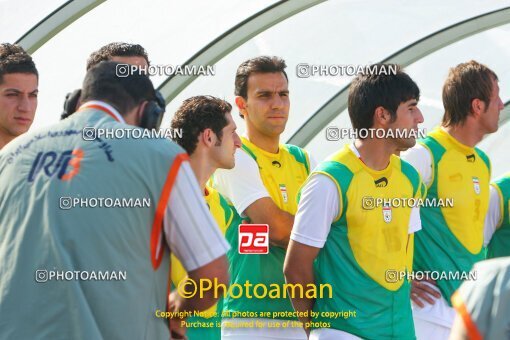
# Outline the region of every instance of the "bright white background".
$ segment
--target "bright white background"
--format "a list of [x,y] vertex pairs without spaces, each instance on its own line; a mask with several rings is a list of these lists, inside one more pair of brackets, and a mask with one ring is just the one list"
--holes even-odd
[[[365,64],[379,61],[417,40],[460,21],[510,5],[510,1],[494,0],[415,1],[333,0],[315,6],[284,21],[260,34],[235,50],[217,63],[215,77],[200,77],[168,105],[163,125],[168,125],[172,114],[182,101],[192,95],[209,94],[223,98],[233,104],[234,77],[237,66],[244,60],[261,54],[278,55],[287,61],[291,95],[291,117],[283,137],[284,142],[316,111],[349,81],[349,77],[325,77],[297,78],[295,66],[301,63],[318,64]],[[80,18],[54,37],[33,54],[40,76],[39,108],[32,129],[56,123],[59,118],[66,93],[80,87],[85,71],[85,62],[91,52],[112,41],[122,41],[141,44],[147,49],[152,64],[181,64],[214,39],[238,23],[275,2],[267,0],[165,1],[108,0]],[[422,93],[420,107],[425,117],[424,127],[429,130],[438,124],[442,115],[441,87],[450,66],[472,59],[485,63],[497,73],[500,80],[501,97],[505,103],[510,97],[510,25],[504,25],[473,36],[446,47],[408,66],[407,71],[418,84]],[[34,25],[64,2],[55,0],[0,0],[0,42],[14,42]],[[489,155],[493,164],[493,178],[510,170],[510,124],[506,124],[479,145]],[[329,142],[322,130],[307,147],[319,161],[349,141]],[[329,124],[344,127],[350,126],[348,115],[344,112]],[[245,125],[235,112],[236,122],[242,134]],[[163,81],[164,77],[153,77],[156,87]]]

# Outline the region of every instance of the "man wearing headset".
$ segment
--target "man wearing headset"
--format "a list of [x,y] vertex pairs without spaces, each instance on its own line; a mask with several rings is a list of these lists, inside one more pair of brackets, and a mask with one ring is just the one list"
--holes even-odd
[[[145,49],[140,45],[121,42],[112,42],[93,52],[89,57],[86,64],[86,71],[103,61],[113,61],[124,64],[136,65],[142,68],[147,68],[150,64],[148,55]],[[79,105],[78,101],[81,93],[81,88],[67,94],[64,106],[64,111],[61,116],[62,120],[66,118],[76,111]],[[165,106],[163,101],[161,105]]]
[[[118,78],[115,73],[117,62],[103,62],[89,70],[83,83],[80,109],[69,118],[50,127],[17,138],[0,152],[0,297],[0,338],[72,338],[89,339],[104,338],[169,339],[170,333],[164,311],[171,312],[172,319],[185,317],[187,311],[208,309],[217,299],[212,293],[186,299],[173,292],[168,299],[169,260],[168,247],[175,254],[193,280],[213,279],[224,285],[228,282],[227,263],[225,254],[229,247],[216,225],[204,202],[186,154],[182,148],[165,138],[89,138],[84,129],[132,130],[153,127],[158,115],[158,108],[154,106],[154,88],[148,77],[138,74]],[[143,200],[150,202],[144,205],[128,203]]]

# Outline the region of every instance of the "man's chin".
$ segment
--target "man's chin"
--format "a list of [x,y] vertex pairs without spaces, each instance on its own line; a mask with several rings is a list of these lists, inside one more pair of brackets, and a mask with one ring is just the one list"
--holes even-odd
[[230,170],[234,168],[235,166],[235,160],[233,161],[229,164],[227,164],[221,167],[223,169]]
[[415,146],[416,144],[416,139],[408,139],[404,140],[401,140],[401,143],[399,143],[398,150],[401,152],[403,152]]

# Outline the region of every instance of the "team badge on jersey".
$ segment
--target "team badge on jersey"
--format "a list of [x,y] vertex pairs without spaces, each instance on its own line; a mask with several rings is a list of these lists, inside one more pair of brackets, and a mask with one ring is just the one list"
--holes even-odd
[[389,203],[384,203],[382,211],[383,211],[383,216],[384,220],[386,223],[390,223],[392,219],[392,211],[391,207]]
[[285,185],[284,184],[280,184],[279,186],[282,196],[284,203],[287,203],[288,201],[287,189]]
[[472,178],[474,190],[476,194],[480,194],[480,188],[479,179],[478,177],[474,177]]

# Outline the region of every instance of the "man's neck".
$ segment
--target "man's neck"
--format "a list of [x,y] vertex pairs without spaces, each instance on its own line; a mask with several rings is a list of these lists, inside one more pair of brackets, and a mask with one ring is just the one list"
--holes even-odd
[[0,150],[11,141],[15,138],[12,136],[0,133]]
[[361,160],[370,168],[377,171],[384,170],[388,165],[390,161],[391,155],[397,151],[396,147],[384,140],[380,139],[365,139],[363,140],[359,139],[355,139],[354,145],[360,154]]
[[279,136],[275,137],[271,137],[263,135],[249,128],[248,127],[247,134],[248,140],[259,148],[270,153],[278,153],[279,149]]
[[449,134],[459,142],[465,145],[473,148],[483,139],[484,133],[478,127],[474,127],[474,125],[467,122],[463,125],[457,125],[453,126],[443,127],[441,128]]
[[207,182],[213,174],[216,169],[213,165],[212,166],[207,158],[197,154],[196,150],[195,153],[190,156],[190,165],[196,177],[200,187],[202,194],[204,194]]

